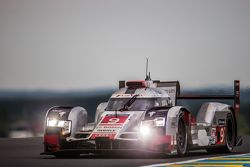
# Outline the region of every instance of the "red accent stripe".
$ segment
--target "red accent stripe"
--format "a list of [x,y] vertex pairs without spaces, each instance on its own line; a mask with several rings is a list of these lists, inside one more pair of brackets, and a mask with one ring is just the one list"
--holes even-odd
[[195,125],[196,123],[196,118],[195,117],[191,115],[191,125]]
[[53,145],[59,145],[59,139],[58,135],[49,135],[45,134],[44,137],[44,141],[46,144]]
[[188,112],[184,112],[184,119],[186,123],[186,124],[190,125],[190,114]]

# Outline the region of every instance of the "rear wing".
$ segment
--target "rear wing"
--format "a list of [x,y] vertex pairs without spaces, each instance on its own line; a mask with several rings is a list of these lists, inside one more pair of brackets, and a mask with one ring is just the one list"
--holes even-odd
[[161,88],[169,93],[170,97],[172,101],[173,105],[176,105],[177,100],[180,99],[188,100],[191,99],[208,99],[227,100],[234,100],[234,109],[236,113],[239,113],[240,111],[240,82],[239,80],[235,80],[234,83],[234,93],[230,95],[181,95],[180,92],[180,85],[178,81],[162,82],[157,82],[157,87]]

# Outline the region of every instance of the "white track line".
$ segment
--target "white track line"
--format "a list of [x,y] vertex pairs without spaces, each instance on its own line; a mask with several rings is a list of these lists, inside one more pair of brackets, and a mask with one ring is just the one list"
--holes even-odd
[[176,165],[180,164],[189,163],[200,161],[209,159],[214,158],[230,157],[231,156],[240,156],[249,155],[250,153],[247,153],[243,154],[233,154],[225,156],[210,157],[204,158],[195,159],[189,160],[179,162],[165,163],[151,165],[145,166],[142,167],[156,167],[163,166]]

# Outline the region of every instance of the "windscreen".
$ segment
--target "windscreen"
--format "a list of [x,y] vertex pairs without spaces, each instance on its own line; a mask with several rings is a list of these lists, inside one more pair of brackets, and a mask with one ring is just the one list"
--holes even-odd
[[[158,98],[136,98],[134,102],[128,107],[128,111],[144,111],[152,107],[157,106],[161,106],[161,100]],[[108,103],[106,110],[111,111],[121,110],[124,106],[129,100],[131,98],[111,98]]]

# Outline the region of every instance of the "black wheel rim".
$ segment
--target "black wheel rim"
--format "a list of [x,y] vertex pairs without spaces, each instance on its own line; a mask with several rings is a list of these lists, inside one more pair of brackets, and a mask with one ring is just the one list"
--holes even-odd
[[184,119],[180,119],[178,123],[178,132],[177,143],[179,148],[182,153],[184,153],[186,144],[186,131],[185,124],[183,120]]
[[231,113],[227,118],[227,123],[226,121],[227,128],[227,132],[226,141],[229,147],[232,147],[234,143],[234,127],[235,129],[233,119]]

